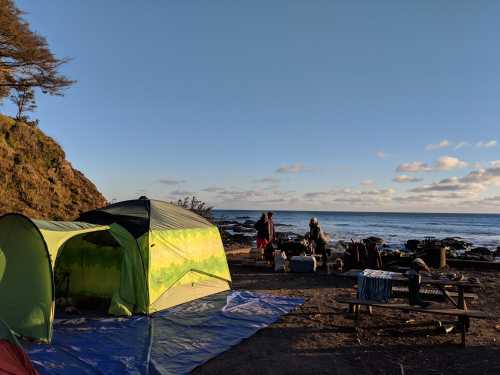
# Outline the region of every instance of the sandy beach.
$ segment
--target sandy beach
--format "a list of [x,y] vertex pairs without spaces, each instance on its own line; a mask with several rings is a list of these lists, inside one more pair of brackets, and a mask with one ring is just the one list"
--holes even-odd
[[[443,317],[379,309],[375,309],[372,317],[362,313],[358,331],[354,330],[353,319],[344,306],[334,302],[337,296],[353,293],[353,281],[324,273],[314,274],[277,274],[268,269],[253,267],[244,267],[236,265],[238,257],[232,257],[230,265],[234,289],[252,290],[279,295],[304,297],[307,301],[294,312],[286,315],[279,321],[195,370],[194,374],[214,374],[227,373],[250,374],[451,374],[500,374],[500,331],[495,328],[498,323],[494,320],[472,320],[466,348],[460,347],[460,337],[458,333],[436,334],[435,325],[437,320],[446,321]],[[479,298],[471,304],[471,308],[478,309],[499,316],[500,310],[500,282],[495,271],[480,271],[468,270],[464,274],[480,278],[484,288],[478,292]]]

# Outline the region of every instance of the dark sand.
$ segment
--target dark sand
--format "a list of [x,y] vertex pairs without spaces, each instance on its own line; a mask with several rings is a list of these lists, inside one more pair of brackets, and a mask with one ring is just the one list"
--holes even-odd
[[[460,347],[460,334],[438,335],[435,331],[436,320],[450,321],[454,319],[427,314],[409,313],[375,308],[373,317],[362,313],[357,334],[354,329],[351,315],[346,313],[346,307],[335,302],[336,296],[353,293],[353,281],[325,274],[276,274],[263,268],[232,266],[233,288],[251,290],[279,295],[304,297],[307,301],[295,311],[194,371],[195,374],[403,374],[500,374],[500,332],[495,327],[499,320],[472,320],[466,348]],[[470,304],[470,308],[478,309],[500,316],[500,279],[497,272],[466,272],[466,276],[480,277],[485,289],[479,292],[479,301]]]

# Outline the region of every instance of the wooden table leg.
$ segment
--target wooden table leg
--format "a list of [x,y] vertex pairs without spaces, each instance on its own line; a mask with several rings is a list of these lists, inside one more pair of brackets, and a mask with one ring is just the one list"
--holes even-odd
[[[461,333],[462,342],[462,346],[465,347],[466,345],[466,332],[468,331],[470,323],[470,319],[465,316],[461,316],[463,317],[459,317],[459,322]],[[464,295],[464,290],[463,286],[458,286],[458,304],[457,308],[461,309],[465,311],[467,310],[467,306]]]
[[458,286],[458,306],[456,306],[460,309],[467,310],[467,306],[464,295],[465,295],[464,290],[465,289],[461,286]]
[[464,321],[462,321],[460,322],[461,328],[460,326],[461,332],[461,343],[462,347],[465,347],[466,345],[466,326]]

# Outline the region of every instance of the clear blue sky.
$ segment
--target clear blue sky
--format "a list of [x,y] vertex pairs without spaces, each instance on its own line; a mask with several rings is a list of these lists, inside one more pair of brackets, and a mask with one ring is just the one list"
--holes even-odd
[[500,49],[498,45],[500,6],[498,1],[236,1],[117,1],[17,0],[32,28],[45,36],[56,55],[74,58],[63,71],[78,82],[61,98],[40,96],[37,116],[42,129],[62,144],[70,161],[96,184],[109,200],[132,198],[142,193],[162,199],[173,199],[190,191],[221,208],[270,208],[413,211],[500,211],[500,147],[493,141],[500,141]]

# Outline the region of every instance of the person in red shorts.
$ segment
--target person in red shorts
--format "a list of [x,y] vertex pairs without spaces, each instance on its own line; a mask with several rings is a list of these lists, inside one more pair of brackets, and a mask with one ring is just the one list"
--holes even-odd
[[269,225],[268,221],[267,216],[264,212],[260,219],[256,222],[255,226],[254,226],[257,231],[257,248],[260,249],[265,249],[269,243]]

